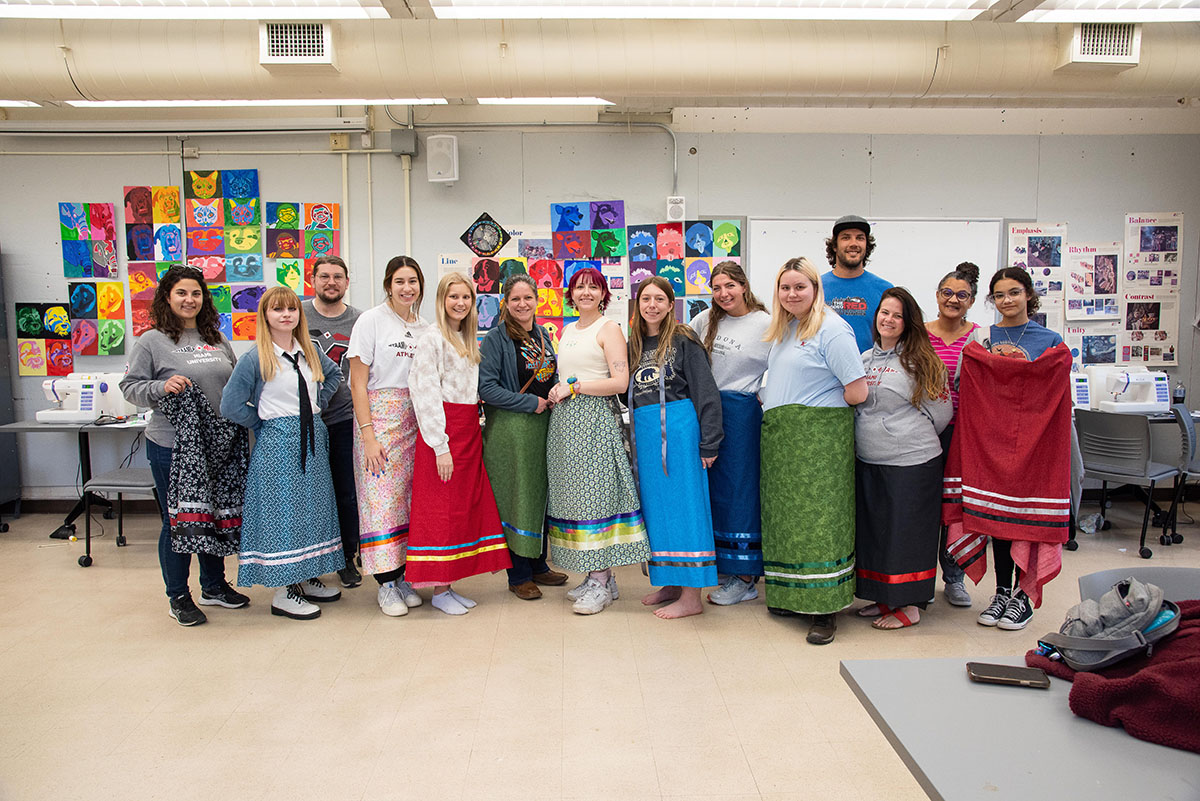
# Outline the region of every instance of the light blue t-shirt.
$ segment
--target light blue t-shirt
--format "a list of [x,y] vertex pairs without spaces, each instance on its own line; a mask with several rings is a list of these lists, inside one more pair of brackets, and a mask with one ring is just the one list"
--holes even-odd
[[869,271],[864,271],[859,277],[851,279],[840,278],[831,270],[821,277],[826,304],[833,308],[851,327],[854,333],[859,353],[869,350],[874,346],[871,330],[873,316],[880,302],[884,291],[894,285]]
[[773,344],[768,359],[768,370],[762,396],[764,411],[780,406],[794,404],[815,407],[847,407],[843,394],[844,386],[866,375],[851,327],[833,311],[826,308],[822,325],[814,339],[802,340],[795,337],[797,322],[792,321],[782,343]]

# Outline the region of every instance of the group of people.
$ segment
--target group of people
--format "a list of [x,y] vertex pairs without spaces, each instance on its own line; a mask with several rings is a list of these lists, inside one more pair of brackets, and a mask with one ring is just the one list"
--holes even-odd
[[[1060,370],[1061,339],[1029,318],[1038,300],[1025,270],[999,270],[987,288],[1001,320],[986,330],[966,320],[977,294],[978,268],[965,262],[939,282],[937,319],[926,326],[915,298],[864,269],[876,243],[866,219],[839,218],[826,245],[831,270],[822,276],[808,258],[792,258],[778,270],[769,313],[736,262],[721,262],[712,269],[713,305],[686,326],[675,320],[672,283],[654,276],[639,284],[628,336],[604,313],[613,295],[596,269],[576,271],[563,295],[579,319],[563,328],[558,346],[536,319],[537,285],[524,273],[506,277],[498,325],[479,341],[473,278],[452,272],[438,281],[431,322],[419,316],[426,280],[416,260],[395,256],[384,271],[385,302],[362,313],[345,304],[349,269],[338,257],[322,257],[313,268],[314,299],[302,302],[288,288],[271,288],[259,302],[256,349],[235,360],[199,270],[177,265],[162,275],[153,304],[154,327],[135,344],[122,390],[132,402],[156,409],[147,430],[147,449],[164,512],[159,551],[172,617],[185,626],[205,621],[187,589],[190,553],[198,553],[202,604],[238,608],[250,602],[225,579],[223,556],[238,554],[238,585],[275,587],[271,613],[308,620],[342,593],[321,578],[334,572],[345,589],[362,583],[356,562],[377,581],[381,613],[398,617],[424,602],[420,588],[431,588],[431,605],[448,615],[465,615],[476,604],[453,587],[468,576],[507,569],[509,590],[525,601],[570,579],[549,564],[584,576],[567,594],[577,614],[599,614],[620,597],[613,568],[646,562],[653,591],[641,600],[663,619],[700,614],[705,604],[730,605],[757,598],[760,578],[771,613],[810,616],[809,643],[827,644],[856,596],[871,603],[856,612],[882,630],[913,626],[933,593],[939,559],[950,604],[971,606],[964,575],[981,580],[987,541],[992,541],[998,589],[978,622],[1011,630],[1026,626],[1067,530],[1057,508],[1029,513],[1007,483],[1060,434],[1055,421],[1030,420],[1026,403],[997,420],[1009,399],[990,403],[992,362],[1003,361],[1008,390],[1035,392],[1048,373],[1025,376],[1017,362]],[[976,440],[991,435],[1009,452],[1000,466],[974,458]]]

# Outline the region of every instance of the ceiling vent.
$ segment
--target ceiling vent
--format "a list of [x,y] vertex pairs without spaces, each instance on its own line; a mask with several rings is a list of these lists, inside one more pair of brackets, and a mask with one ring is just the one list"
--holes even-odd
[[327,22],[260,22],[260,64],[270,70],[293,70],[301,67],[306,71],[338,71],[333,46],[332,25]]
[[1102,70],[1117,71],[1132,68],[1140,63],[1141,25],[1129,23],[1078,23],[1073,25],[1071,38],[1061,42],[1059,60],[1055,71]]

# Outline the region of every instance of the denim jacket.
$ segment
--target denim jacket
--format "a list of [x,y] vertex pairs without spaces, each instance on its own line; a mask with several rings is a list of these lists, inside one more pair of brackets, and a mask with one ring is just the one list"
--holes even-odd
[[[239,359],[222,393],[220,412],[223,417],[246,428],[257,432],[262,423],[257,412],[258,405],[265,383],[262,378],[257,348],[252,348]],[[320,382],[317,403],[322,410],[326,407],[342,380],[342,373],[339,367],[318,348],[317,353],[325,381]]]
[[[483,404],[509,411],[533,413],[537,410],[537,395],[520,394],[515,346],[502,321],[486,334],[481,345],[481,361],[479,367],[478,392]],[[535,323],[533,333],[540,338],[545,348],[553,354],[553,342],[550,335],[542,326]]]

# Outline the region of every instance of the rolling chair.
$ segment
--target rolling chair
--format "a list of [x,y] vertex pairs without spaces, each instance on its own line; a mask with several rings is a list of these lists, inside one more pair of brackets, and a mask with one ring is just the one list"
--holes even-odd
[[115,544],[120,547],[126,546],[126,538],[123,532],[123,495],[131,493],[154,496],[157,505],[158,497],[152,471],[148,468],[118,468],[93,477],[84,485],[85,554],[79,557],[78,564],[82,567],[92,566],[91,546],[91,513],[92,493],[107,492],[116,492],[118,500],[118,532]]
[[1182,542],[1182,536],[1175,531],[1176,514],[1188,468],[1195,451],[1195,430],[1190,414],[1182,405],[1173,407],[1172,411],[1181,430],[1181,454],[1176,465],[1152,461],[1149,419],[1143,415],[1105,412],[1082,409],[1075,409],[1075,424],[1086,476],[1102,481],[1101,516],[1108,509],[1107,484],[1113,482],[1146,487],[1146,503],[1139,546],[1139,556],[1150,559],[1153,552],[1145,545],[1150,518],[1153,491],[1156,484],[1167,479],[1175,479],[1172,505],[1162,521],[1161,545],[1167,545]]

